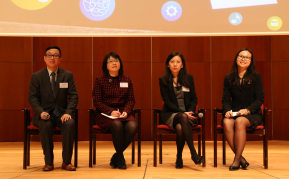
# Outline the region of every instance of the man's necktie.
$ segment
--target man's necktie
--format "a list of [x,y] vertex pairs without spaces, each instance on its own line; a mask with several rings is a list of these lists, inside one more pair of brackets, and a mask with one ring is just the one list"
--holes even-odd
[[[55,85],[56,87],[55,76],[56,75],[55,72],[52,72],[51,75],[52,76],[51,85],[53,93],[54,98],[56,98]],[[61,112],[57,106],[56,106],[53,112],[54,115],[58,116],[62,113]]]

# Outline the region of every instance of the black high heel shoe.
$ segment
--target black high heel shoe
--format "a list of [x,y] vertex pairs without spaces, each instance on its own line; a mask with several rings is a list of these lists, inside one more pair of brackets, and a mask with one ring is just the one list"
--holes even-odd
[[196,165],[199,165],[204,162],[203,156],[199,157],[199,159],[195,161],[195,160],[192,159]]
[[240,169],[240,165],[238,166],[232,166],[232,164],[229,168],[230,171],[235,171]]
[[182,158],[178,158],[178,156],[175,163],[175,168],[179,169],[182,168],[183,168],[183,162]]
[[114,168],[117,168],[117,155],[115,152],[111,158],[110,162],[110,166]]
[[119,169],[125,170],[127,168],[124,157],[123,159],[118,159],[117,166],[118,170]]
[[242,166],[242,170],[243,168],[244,170],[247,169],[248,165],[249,167],[249,164],[244,157],[242,157],[245,161],[245,163],[240,162],[240,165]]

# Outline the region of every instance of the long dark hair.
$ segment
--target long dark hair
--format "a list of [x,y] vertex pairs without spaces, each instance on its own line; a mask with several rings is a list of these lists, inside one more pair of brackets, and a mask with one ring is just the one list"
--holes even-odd
[[177,83],[183,86],[187,87],[191,86],[188,84],[190,84],[189,80],[187,76],[185,60],[183,56],[180,52],[172,52],[167,58],[165,66],[165,73],[164,84],[170,86],[169,84],[173,83],[173,76],[169,67],[168,66],[170,61],[173,57],[178,56],[181,58],[183,66],[179,72],[178,76]]
[[251,50],[246,48],[243,48],[236,54],[234,62],[232,67],[231,72],[229,75],[229,79],[231,87],[236,87],[240,85],[240,77],[239,77],[237,61],[239,53],[243,51],[247,51],[251,53],[251,62],[245,73],[243,77],[243,83],[241,83],[241,86],[243,86],[247,88],[249,88],[252,83],[254,82],[254,78],[256,73],[255,68],[255,63],[253,54]]
[[107,68],[107,60],[111,57],[113,57],[119,60],[120,64],[120,67],[118,75],[121,76],[122,76],[124,72],[123,69],[123,65],[120,57],[117,53],[113,52],[111,52],[107,54],[104,58],[102,68],[103,72],[105,75],[109,75],[109,72]]

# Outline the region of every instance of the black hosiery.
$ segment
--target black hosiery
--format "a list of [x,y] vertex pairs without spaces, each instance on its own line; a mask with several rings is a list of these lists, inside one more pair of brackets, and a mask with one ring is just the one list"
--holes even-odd
[[120,159],[124,159],[123,152],[130,144],[132,141],[137,131],[137,125],[136,121],[123,121],[125,122],[119,121],[114,121],[111,126],[110,129],[112,133],[112,138],[115,149],[117,154],[117,158]]
[[182,158],[182,154],[185,143],[185,138],[184,140],[182,129],[181,124],[177,124],[175,127],[176,133],[177,133],[176,137],[177,153],[177,157],[178,159]]
[[247,120],[242,120],[242,118],[241,118],[237,120],[225,118],[223,121],[224,131],[224,133],[226,137],[226,139],[230,147],[235,154],[234,162],[233,162],[232,166],[238,166],[240,162],[243,164],[247,161],[245,159],[242,155],[242,153],[244,149],[246,141],[246,126],[247,128],[249,124],[250,125]]
[[[200,157],[198,155],[195,149],[193,139],[193,135],[191,123],[188,121],[190,120],[187,115],[188,114],[183,113],[179,113],[175,115],[173,122],[173,126],[176,130],[177,134],[177,146],[178,152],[177,156],[179,153],[180,152],[182,152],[183,148],[184,141],[186,141],[191,153],[191,157],[194,162],[199,160]],[[181,134],[183,135],[180,135]]]

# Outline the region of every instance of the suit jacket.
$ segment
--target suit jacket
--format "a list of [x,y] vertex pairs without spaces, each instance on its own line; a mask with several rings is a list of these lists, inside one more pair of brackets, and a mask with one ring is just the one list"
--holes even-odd
[[173,89],[174,87],[172,83],[167,85],[165,85],[164,80],[164,76],[160,78],[159,77],[159,82],[161,94],[162,98],[164,102],[164,106],[161,114],[162,122],[165,123],[165,121],[169,119],[169,118],[173,113],[184,112],[188,112],[190,111],[195,112],[197,104],[197,97],[195,91],[194,80],[192,75],[188,74],[187,75],[190,81],[190,88],[189,86],[190,92],[184,92],[184,100],[186,111],[184,111],[181,109],[180,109],[177,101],[176,96]]
[[[45,112],[51,114],[57,105],[62,113],[66,114],[73,115],[78,103],[78,93],[76,89],[73,74],[70,72],[60,68],[58,68],[57,75],[57,79],[55,89],[56,98],[54,98],[51,86],[49,74],[47,68],[45,68],[32,74],[30,84],[28,100],[30,105],[35,113],[33,117],[33,124],[37,125],[37,120],[40,119],[40,113]],[[67,83],[69,88],[60,88],[60,83]]]
[[[96,110],[95,121],[105,132],[115,120],[120,121],[125,121],[136,120],[132,115],[132,111],[134,107],[135,103],[134,93],[133,88],[133,84],[131,78],[125,75],[120,76],[117,78],[113,78],[108,75],[104,75],[96,78],[93,90],[93,100]],[[104,116],[99,113],[104,113],[110,115],[112,111],[116,110],[118,109],[121,113],[126,112],[128,117],[124,119],[121,118],[117,119],[111,119]],[[125,82],[129,87],[120,87],[120,82]]]
[[245,108],[249,109],[251,114],[257,113],[261,115],[262,115],[262,113],[261,108],[260,108],[264,101],[264,93],[261,76],[259,73],[256,73],[254,81],[250,86],[248,89],[240,85],[237,87],[230,87],[229,76],[230,75],[226,75],[224,81],[223,95],[222,99],[223,107],[223,114],[224,116],[226,112],[231,110],[235,112]]

